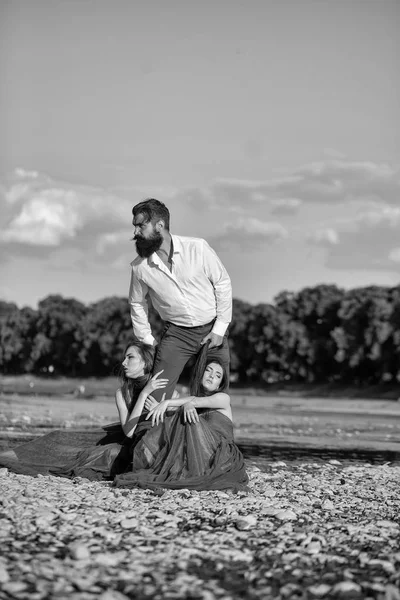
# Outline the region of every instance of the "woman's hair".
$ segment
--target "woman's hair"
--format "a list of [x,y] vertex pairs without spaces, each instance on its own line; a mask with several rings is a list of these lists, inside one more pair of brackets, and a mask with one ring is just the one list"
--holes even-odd
[[[202,396],[209,396],[217,392],[224,392],[228,387],[228,376],[226,368],[218,358],[212,358],[208,356],[208,343],[204,344],[198,356],[192,372],[190,383],[190,394],[197,397]],[[202,381],[204,373],[207,367],[211,363],[217,364],[221,367],[223,374],[218,390],[211,392],[204,389],[202,385]]]
[[127,377],[122,365],[120,366],[119,373],[119,378],[121,382],[121,391],[128,410],[132,409],[141,390],[143,389],[150,377],[153,366],[155,350],[153,346],[144,343],[137,340],[133,340],[125,347],[124,356],[130,347],[135,347],[139,353],[144,362],[144,375],[136,379],[131,379]]

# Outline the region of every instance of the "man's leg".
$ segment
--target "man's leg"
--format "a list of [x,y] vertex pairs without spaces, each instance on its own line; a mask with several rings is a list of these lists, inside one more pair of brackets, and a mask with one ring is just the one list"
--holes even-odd
[[165,328],[157,348],[155,360],[153,368],[153,375],[163,370],[161,378],[167,378],[169,382],[166,388],[155,390],[152,395],[159,402],[162,398],[164,393],[166,394],[165,398],[170,399],[184,367],[190,358],[197,353],[199,344],[202,338],[198,339],[200,335],[197,328],[185,328],[169,323]]
[[[171,398],[174,390],[185,365],[192,356],[197,356],[202,347],[201,344],[202,339],[212,330],[213,322],[203,326],[187,328],[168,323],[165,328],[157,348],[155,360],[153,368],[153,375],[163,370],[161,377],[169,380],[167,387],[162,389],[156,390],[152,394],[157,401],[161,400],[165,392],[165,399]],[[222,346],[210,349],[207,354],[210,359],[217,358],[221,361],[226,370],[229,383],[229,343],[225,335]]]

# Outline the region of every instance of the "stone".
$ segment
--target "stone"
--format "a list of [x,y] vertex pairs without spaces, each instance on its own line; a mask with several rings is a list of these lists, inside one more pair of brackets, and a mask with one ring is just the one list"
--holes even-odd
[[123,519],[120,523],[121,527],[124,529],[133,529],[137,528],[139,524],[137,519],[133,518],[126,518],[128,519]]
[[397,522],[385,520],[381,520],[376,522],[376,526],[378,527],[387,528],[399,528],[399,524]]
[[336,584],[333,589],[333,593],[340,598],[362,598],[362,590],[361,586],[356,583],[352,581],[346,580],[347,581],[342,581]]
[[4,584],[8,582],[9,582],[10,578],[9,574],[5,566],[1,564],[0,565],[0,584]]
[[319,541],[312,541],[306,546],[306,550],[308,554],[316,554],[320,553],[321,549],[321,542]]
[[237,529],[241,531],[248,530],[254,527],[257,523],[257,519],[255,516],[251,515],[247,515],[239,518],[235,521],[235,526]]
[[322,598],[328,594],[332,587],[327,584],[321,583],[321,584],[310,586],[307,590],[312,598]]
[[274,515],[275,517],[276,518],[282,521],[292,520],[296,520],[297,519],[297,515],[292,510],[288,509],[286,510],[282,510],[278,512]]
[[90,558],[91,554],[91,553],[88,547],[84,544],[80,542],[73,542],[68,546],[71,557],[76,560],[86,560]]
[[12,596],[16,595],[23,591],[27,589],[27,584],[23,582],[13,581],[12,583],[11,581],[2,585],[2,589],[6,594],[8,593]]

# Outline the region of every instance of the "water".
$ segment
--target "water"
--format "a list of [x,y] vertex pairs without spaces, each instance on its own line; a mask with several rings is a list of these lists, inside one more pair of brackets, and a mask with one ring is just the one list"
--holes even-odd
[[362,450],[343,448],[344,449],[298,447],[294,448],[289,446],[268,446],[268,444],[238,444],[245,458],[263,470],[272,462],[283,461],[287,463],[310,462],[318,462],[325,463],[331,460],[339,460],[342,464],[355,463],[367,463],[375,465],[387,464],[388,463],[400,465],[400,453],[393,451]]
[[[346,448],[310,448],[305,445],[301,447],[268,445],[268,443],[247,443],[238,444],[247,462],[255,465],[263,470],[267,470],[272,462],[283,461],[287,463],[312,462],[319,462],[324,463],[334,459],[339,461],[343,464],[354,463],[368,463],[374,465],[386,464],[388,463],[400,465],[400,452],[392,451],[373,450]],[[32,440],[38,437],[30,435],[8,436],[0,432],[0,452],[11,449],[17,446]]]

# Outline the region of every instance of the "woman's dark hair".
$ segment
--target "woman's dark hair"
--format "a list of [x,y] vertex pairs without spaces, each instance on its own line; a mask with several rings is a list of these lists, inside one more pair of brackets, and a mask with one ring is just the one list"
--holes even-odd
[[132,213],[135,218],[139,214],[143,214],[145,218],[145,222],[162,220],[164,221],[165,229],[169,232],[170,224],[170,214],[168,209],[165,204],[153,198],[149,198],[139,203],[132,208]]
[[[229,382],[228,379],[228,375],[225,367],[221,361],[217,358],[213,358],[208,355],[208,343],[204,344],[198,356],[192,372],[190,383],[190,394],[197,397],[204,396],[209,396],[217,392],[224,392],[228,387]],[[218,364],[221,367],[223,374],[218,390],[211,392],[204,389],[202,385],[202,379],[207,366],[212,363]]]
[[129,347],[135,347],[139,353],[144,362],[144,375],[136,379],[131,379],[127,377],[121,364],[119,371],[119,378],[121,382],[121,391],[128,410],[132,409],[140,392],[145,386],[151,375],[154,360],[155,348],[152,346],[136,340],[132,340],[126,347],[124,353],[124,357]]

